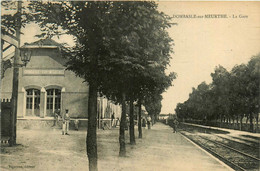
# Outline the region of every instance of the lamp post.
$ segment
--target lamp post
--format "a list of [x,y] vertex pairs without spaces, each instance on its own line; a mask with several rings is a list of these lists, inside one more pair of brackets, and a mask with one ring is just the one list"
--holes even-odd
[[[17,113],[18,90],[19,76],[19,67],[26,66],[26,65],[29,61],[31,57],[31,53],[30,49],[20,49],[20,39],[21,21],[21,17],[22,1],[18,1],[17,12],[19,18],[17,19],[16,28],[16,33],[17,45],[15,49],[15,52],[13,64],[13,79],[11,105],[12,106],[11,111],[11,125],[9,145],[12,146],[16,144],[16,133]],[[20,57],[24,64],[19,64],[19,58]]]
[[[11,123],[11,134],[10,138],[9,145],[12,146],[16,144],[16,134],[17,112],[18,91],[19,77],[19,67],[23,67],[24,65],[26,68],[27,63],[30,61],[31,57],[31,53],[32,53],[31,49],[23,48],[16,48],[15,53],[13,69],[13,81],[12,100],[12,104]],[[22,64],[19,64],[17,61],[19,60],[19,56],[21,57]],[[18,56],[17,54],[21,54]]]
[[19,17],[17,20],[16,27],[16,38],[18,39],[18,43],[16,49],[15,47],[15,52],[13,64],[13,83],[12,90],[11,107],[12,105],[11,114],[11,129],[10,136],[9,145],[12,146],[16,144],[16,129],[17,111],[17,107],[18,89],[18,83],[19,73],[19,69],[17,65],[19,60],[19,54],[20,40],[21,18],[20,16],[21,12],[21,5],[22,7],[21,1],[18,1],[17,13]]
[[[13,68],[13,83],[12,98],[11,105],[12,103],[11,121],[11,133],[10,138],[9,145],[12,146],[16,144],[16,134],[17,112],[18,91],[19,77],[19,67],[22,67],[27,65],[31,58],[31,50],[29,49],[23,48],[16,48],[15,53]],[[19,60],[19,56],[21,57],[21,61],[24,62],[21,64],[17,62]],[[18,55],[20,51],[20,54],[18,57],[17,53]]]

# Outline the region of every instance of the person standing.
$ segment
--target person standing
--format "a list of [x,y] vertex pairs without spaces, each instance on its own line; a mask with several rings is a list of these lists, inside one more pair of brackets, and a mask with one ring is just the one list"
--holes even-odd
[[54,113],[54,117],[55,119],[53,127],[54,126],[58,125],[58,122],[60,118],[60,109],[56,109]]
[[142,119],[142,127],[146,127],[146,120],[144,116]]
[[147,120],[148,129],[151,129],[151,117],[149,116],[148,115]]
[[179,123],[177,119],[175,118],[174,117],[173,124],[173,133],[177,133],[177,127]]
[[119,117],[117,117],[115,121],[115,127],[117,127],[117,126],[120,121]]
[[115,117],[114,112],[111,117],[111,127],[115,127]]
[[79,129],[79,119],[77,117],[74,121],[75,129],[76,130],[78,131]]
[[65,116],[63,118],[62,135],[64,135],[65,132],[65,135],[69,135],[68,131],[69,133],[69,127],[70,117],[68,112],[70,111],[68,109],[64,110],[66,111]]

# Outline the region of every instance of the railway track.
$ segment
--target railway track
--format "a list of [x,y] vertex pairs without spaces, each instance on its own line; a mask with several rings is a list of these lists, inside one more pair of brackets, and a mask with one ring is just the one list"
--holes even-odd
[[227,138],[217,135],[216,136],[216,140],[233,147],[234,145],[234,147],[239,146],[239,148],[240,150],[245,152],[246,153],[252,153],[252,155],[253,155],[257,158],[259,158],[259,153],[260,147],[259,149],[259,144],[255,143],[254,144],[247,141],[244,141],[244,139],[241,143],[238,139],[238,141],[232,140],[238,138],[236,137],[231,137],[231,139]]
[[240,146],[236,146],[233,144],[231,144],[235,142],[228,143],[229,139],[225,139],[225,142],[221,142],[221,141],[218,136],[209,136],[209,134],[204,135],[200,133],[194,133],[193,131],[187,130],[181,130],[180,133],[194,142],[224,162],[231,167],[236,170],[248,171],[249,170],[259,170],[259,165],[260,161],[259,156],[259,151],[256,151],[252,149],[246,150],[246,151],[238,149],[237,147],[243,146],[246,144],[240,144]]
[[241,138],[233,136],[231,136],[231,138],[239,141],[244,141],[247,145],[252,147],[255,148],[259,149],[260,151],[260,147],[259,144],[260,140],[259,139],[257,144],[257,142],[246,139]]

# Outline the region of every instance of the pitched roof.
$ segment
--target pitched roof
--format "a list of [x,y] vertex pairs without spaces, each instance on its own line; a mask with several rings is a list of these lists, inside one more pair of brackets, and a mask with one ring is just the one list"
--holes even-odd
[[41,39],[37,41],[30,43],[26,43],[20,48],[54,48],[61,47],[62,45],[53,40],[49,38],[45,39]]

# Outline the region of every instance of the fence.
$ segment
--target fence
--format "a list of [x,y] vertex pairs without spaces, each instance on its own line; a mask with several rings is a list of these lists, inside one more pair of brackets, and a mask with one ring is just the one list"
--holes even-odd
[[9,99],[1,99],[1,112],[0,116],[1,122],[1,138],[4,137],[2,138],[6,137],[10,137],[11,129],[10,124],[11,126],[11,100]]

